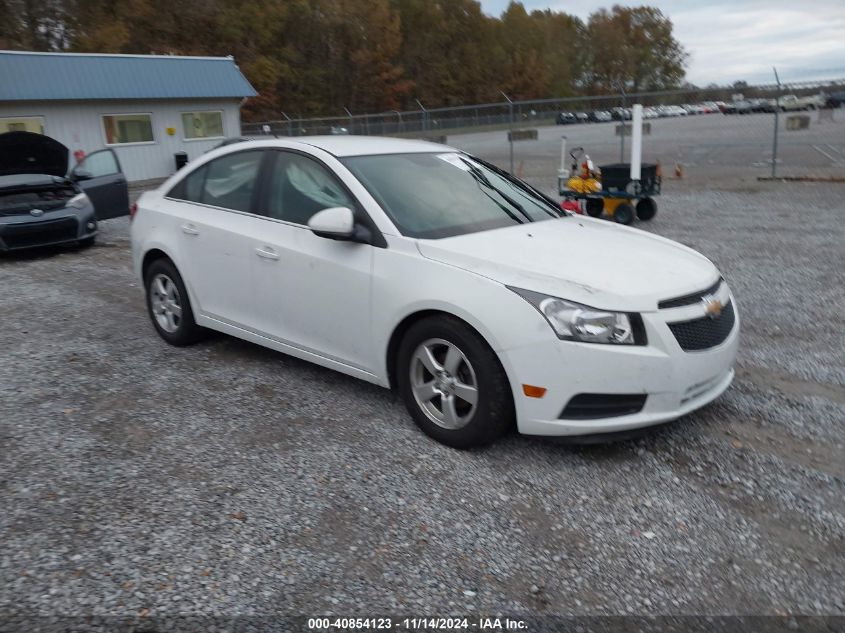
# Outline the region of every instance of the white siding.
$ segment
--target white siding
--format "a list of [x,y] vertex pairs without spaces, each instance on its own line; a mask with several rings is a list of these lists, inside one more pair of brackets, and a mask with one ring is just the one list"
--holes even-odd
[[[79,149],[89,153],[105,147],[105,137],[101,117],[107,114],[132,113],[151,113],[154,143],[122,146],[112,145],[130,182],[165,177],[175,172],[174,152],[185,151],[192,160],[217,144],[220,140],[184,140],[181,112],[204,110],[222,110],[223,116],[224,136],[229,137],[240,135],[240,99],[203,99],[199,100],[114,101],[62,102],[0,102],[0,117],[21,116],[44,116],[45,134],[58,140],[68,147],[71,153]],[[175,128],[175,135],[169,136],[166,130],[170,127]],[[71,165],[75,164],[71,155]]]

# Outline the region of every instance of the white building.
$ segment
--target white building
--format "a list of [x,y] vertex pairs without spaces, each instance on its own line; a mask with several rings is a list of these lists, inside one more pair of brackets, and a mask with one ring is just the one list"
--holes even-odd
[[231,58],[16,52],[0,50],[0,133],[21,130],[43,133],[58,140],[75,153],[81,151],[87,153],[106,147],[114,148],[129,181],[166,177],[175,171],[175,153],[186,152],[189,159],[197,157],[226,138],[240,136],[240,107],[245,98],[257,94]]

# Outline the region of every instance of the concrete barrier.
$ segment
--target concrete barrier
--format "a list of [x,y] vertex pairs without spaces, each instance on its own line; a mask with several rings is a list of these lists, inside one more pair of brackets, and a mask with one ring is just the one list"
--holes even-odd
[[786,130],[797,130],[808,129],[810,125],[810,115],[788,115],[786,121]]
[[[630,123],[626,123],[623,125],[618,123],[615,127],[615,135],[620,136],[624,133],[625,136],[631,136],[632,132],[632,127]],[[651,122],[644,122],[642,126],[642,131],[644,135],[650,135],[651,129]]]
[[513,130],[508,132],[508,141],[533,140],[538,140],[538,131],[535,129],[523,129],[521,130]]

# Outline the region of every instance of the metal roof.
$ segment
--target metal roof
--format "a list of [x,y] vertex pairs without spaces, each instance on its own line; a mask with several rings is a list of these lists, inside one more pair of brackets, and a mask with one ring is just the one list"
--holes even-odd
[[236,98],[255,96],[256,92],[241,72],[232,57],[198,57],[135,55],[123,55],[0,51],[0,101],[139,99]]

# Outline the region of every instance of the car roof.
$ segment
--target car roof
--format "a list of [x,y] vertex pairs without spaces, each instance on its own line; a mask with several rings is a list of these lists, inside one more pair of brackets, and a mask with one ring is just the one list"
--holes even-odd
[[428,153],[450,151],[456,150],[446,145],[419,140],[371,136],[341,135],[327,135],[325,136],[316,136],[288,138],[283,140],[293,141],[319,148],[338,157],[362,156],[367,155],[383,155],[409,153]]

